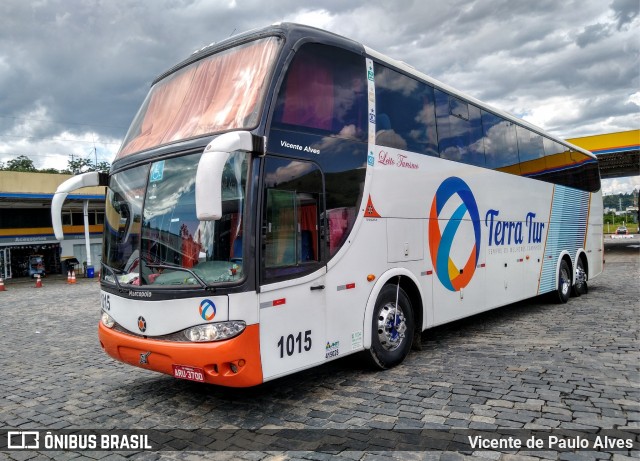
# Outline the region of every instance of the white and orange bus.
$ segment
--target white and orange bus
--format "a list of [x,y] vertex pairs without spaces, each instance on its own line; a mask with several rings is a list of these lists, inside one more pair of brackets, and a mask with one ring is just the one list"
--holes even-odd
[[292,24],[280,24],[234,37],[203,49],[156,79],[131,126],[109,174],[86,173],[60,186],[51,210],[60,239],[59,211],[67,192],[86,185],[107,185],[101,281],[102,315],[99,324],[99,341],[108,355],[129,364],[186,379],[229,386],[252,386],[359,351],[376,367],[383,369],[399,364],[428,328],[544,293],[555,293],[561,302],[586,291],[586,283],[603,269],[602,204],[598,164],[594,155],[351,40],[318,29]]

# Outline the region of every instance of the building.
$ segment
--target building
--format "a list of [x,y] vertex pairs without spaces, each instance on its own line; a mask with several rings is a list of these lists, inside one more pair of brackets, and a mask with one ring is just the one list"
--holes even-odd
[[65,238],[61,243],[54,236],[51,218],[51,202],[57,187],[72,175],[6,171],[0,171],[0,277],[5,278],[28,276],[29,256],[41,254],[47,274],[58,274],[67,271],[64,263],[67,259],[75,257],[80,264],[77,269],[81,274],[84,269],[83,262],[87,261],[83,210],[84,202],[88,201],[88,215],[91,259],[93,267],[98,267],[101,256],[101,243],[104,219],[105,187],[83,188],[75,194],[68,196],[63,207],[62,221]]

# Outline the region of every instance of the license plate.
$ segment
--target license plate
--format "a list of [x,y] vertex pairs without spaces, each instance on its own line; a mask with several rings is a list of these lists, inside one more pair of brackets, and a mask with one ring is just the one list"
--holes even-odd
[[200,368],[193,367],[181,365],[175,365],[174,363],[173,367],[174,377],[182,379],[190,380],[200,382],[205,382],[204,370]]

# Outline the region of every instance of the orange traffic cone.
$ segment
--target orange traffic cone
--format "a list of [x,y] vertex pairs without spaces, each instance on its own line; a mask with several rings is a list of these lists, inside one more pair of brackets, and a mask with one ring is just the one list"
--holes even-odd
[[38,275],[40,274],[36,275],[36,281],[35,288],[42,288],[42,283],[40,275]]
[[6,291],[6,290],[3,279],[0,276],[0,291]]
[[71,279],[70,283],[72,284],[76,284],[76,279],[75,272],[73,269],[71,272]]
[[67,282],[69,285],[71,282],[71,271],[68,271]]

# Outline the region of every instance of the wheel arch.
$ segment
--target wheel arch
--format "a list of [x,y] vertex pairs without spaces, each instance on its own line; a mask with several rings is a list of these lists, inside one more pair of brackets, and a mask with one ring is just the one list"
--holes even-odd
[[576,273],[579,259],[581,260],[583,265],[584,270],[587,275],[587,278],[589,278],[589,259],[586,252],[583,248],[579,248],[576,254],[575,263],[572,268],[573,276],[574,283],[576,279]]
[[555,285],[557,288],[559,281],[559,275],[560,267],[562,260],[566,261],[569,266],[569,272],[572,277],[571,284],[572,286],[575,279],[575,272],[574,266],[575,266],[573,262],[570,254],[567,250],[563,250],[560,254],[558,258],[556,263],[555,278]]
[[400,285],[411,301],[415,327],[416,331],[422,332],[424,319],[424,308],[423,297],[419,282],[415,275],[406,269],[402,268],[395,268],[387,271],[380,276],[375,283],[370,293],[367,301],[363,323],[363,346],[365,350],[371,348],[372,340],[372,331],[371,326],[373,318],[373,314],[378,297],[383,287],[389,284],[393,285],[397,284],[395,278],[400,276]]

